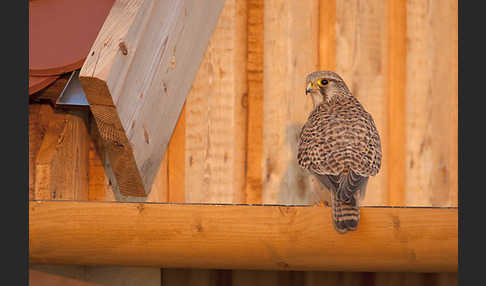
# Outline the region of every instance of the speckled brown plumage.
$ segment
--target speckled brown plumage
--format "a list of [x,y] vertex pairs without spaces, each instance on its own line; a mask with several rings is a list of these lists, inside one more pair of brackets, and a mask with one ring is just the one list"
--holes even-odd
[[356,229],[359,221],[359,202],[364,196],[369,176],[374,176],[379,172],[381,161],[381,145],[379,135],[371,116],[351,93],[341,77],[332,71],[318,71],[308,75],[306,94],[311,93],[314,103],[314,108],[302,129],[298,146],[298,164],[313,174],[330,190],[333,212],[333,221],[338,232],[342,233]]

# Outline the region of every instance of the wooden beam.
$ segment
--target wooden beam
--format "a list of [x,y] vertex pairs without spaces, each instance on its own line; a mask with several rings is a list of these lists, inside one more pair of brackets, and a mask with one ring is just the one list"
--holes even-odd
[[46,201],[31,201],[29,205],[30,264],[122,265],[230,269],[318,270],[341,271],[396,271],[457,272],[458,245],[458,213],[456,208],[388,208],[370,207],[362,209],[360,224],[357,231],[340,236],[334,229],[331,220],[330,208],[306,206],[197,205],[179,204]]
[[101,136],[105,142],[111,166],[108,172],[114,186],[124,196],[145,196],[150,190],[185,99],[188,94],[214,27],[224,4],[224,0],[216,0],[208,2],[192,0],[184,1],[171,0],[164,1],[116,0],[81,70],[80,78]]

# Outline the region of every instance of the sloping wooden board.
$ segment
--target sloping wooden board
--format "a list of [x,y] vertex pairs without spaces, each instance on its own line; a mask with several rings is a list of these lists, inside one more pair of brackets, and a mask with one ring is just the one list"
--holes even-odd
[[185,99],[188,94],[207,45],[225,0],[206,2],[192,0],[184,1],[162,1],[118,0],[114,4],[81,70],[80,78],[101,135],[106,146],[110,164],[108,172],[114,186],[124,195],[145,196],[150,190]]

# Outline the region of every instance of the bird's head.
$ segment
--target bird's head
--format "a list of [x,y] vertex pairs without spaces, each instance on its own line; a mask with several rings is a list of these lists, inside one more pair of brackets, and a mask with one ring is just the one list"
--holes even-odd
[[341,77],[337,73],[330,71],[317,71],[309,74],[306,79],[306,93],[311,95],[314,103],[314,107],[324,101],[331,102],[339,97],[344,96],[350,94],[349,90]]

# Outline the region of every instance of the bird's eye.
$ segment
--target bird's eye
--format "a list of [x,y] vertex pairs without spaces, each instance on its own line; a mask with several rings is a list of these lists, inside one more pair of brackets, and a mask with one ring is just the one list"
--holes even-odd
[[322,87],[327,85],[328,83],[329,82],[325,79],[321,79],[318,81],[318,85]]

